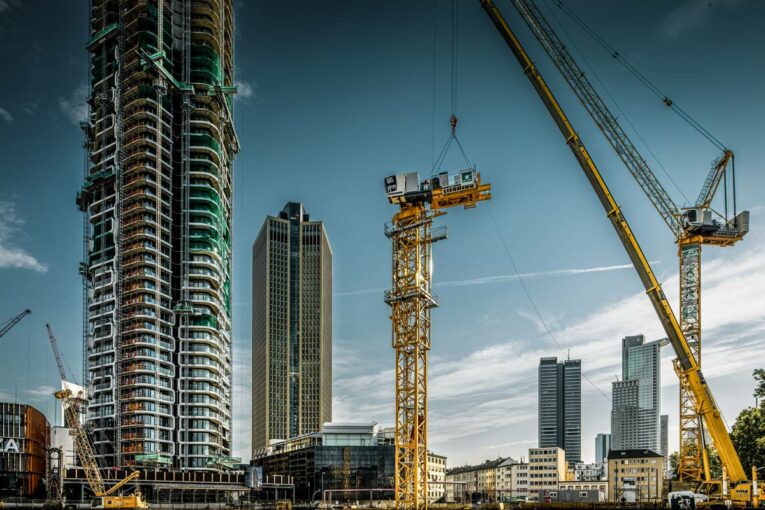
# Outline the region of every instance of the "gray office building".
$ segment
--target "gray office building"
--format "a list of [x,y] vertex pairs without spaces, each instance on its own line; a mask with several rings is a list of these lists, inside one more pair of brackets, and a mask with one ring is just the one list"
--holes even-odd
[[278,216],[267,217],[253,246],[252,287],[252,382],[253,394],[252,417],[252,449],[256,451],[269,445],[272,440],[282,440],[320,431],[322,424],[332,419],[332,252],[322,221],[312,221],[302,204],[289,202]]
[[669,416],[665,414],[660,415],[660,449],[659,453],[664,457],[665,466],[668,466],[668,454],[669,456],[668,447],[668,420]]
[[556,357],[540,358],[539,373],[539,448],[558,447],[566,450],[566,462],[581,462],[581,360],[567,360],[558,362]]
[[611,433],[598,433],[595,439],[595,463],[606,463],[608,454],[611,448]]
[[666,339],[645,343],[643,335],[625,337],[622,341],[622,373],[623,381],[613,382],[612,435],[612,450],[643,449],[659,452],[661,448],[661,432],[660,413],[661,379],[660,375],[661,347],[667,344]]

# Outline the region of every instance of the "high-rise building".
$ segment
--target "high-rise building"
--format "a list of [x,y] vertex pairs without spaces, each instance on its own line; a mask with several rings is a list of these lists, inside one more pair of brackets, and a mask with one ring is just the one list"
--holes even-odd
[[668,440],[668,422],[669,416],[665,414],[660,415],[660,445],[659,452],[664,458],[665,467],[669,465],[669,461]]
[[540,358],[539,371],[539,448],[557,447],[565,450],[566,461],[574,463],[581,461],[581,360],[566,360],[559,363],[555,357]]
[[607,458],[608,452],[611,448],[611,433],[598,433],[595,439],[595,463],[602,463],[606,462]]
[[283,440],[321,430],[321,426],[332,418],[332,252],[322,221],[311,221],[302,204],[289,202],[279,215],[267,217],[253,246],[252,307],[252,337],[253,341],[252,370],[253,403],[252,408],[252,451],[267,447],[272,440]]
[[661,380],[660,373],[661,347],[667,344],[666,339],[645,343],[643,335],[625,337],[622,342],[622,373],[623,381],[613,382],[612,435],[612,449],[618,450],[631,449],[645,449],[659,453],[661,438],[660,422]]
[[231,455],[231,269],[231,213],[233,160],[239,148],[233,124],[233,0],[184,1],[90,0],[89,116],[83,125],[87,138],[86,181],[76,200],[85,217],[85,259],[79,267],[85,283],[84,347],[84,374],[91,391],[88,420],[100,466],[170,466],[182,469],[206,469],[210,460]]

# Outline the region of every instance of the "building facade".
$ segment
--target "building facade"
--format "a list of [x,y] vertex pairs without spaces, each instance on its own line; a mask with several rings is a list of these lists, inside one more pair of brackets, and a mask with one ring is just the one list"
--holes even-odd
[[509,459],[499,458],[492,460],[488,460],[478,465],[468,465],[452,468],[446,471],[446,502],[496,502],[502,492],[498,490],[504,483],[500,474],[503,470],[502,465]]
[[76,201],[84,216],[85,259],[80,266],[85,288],[84,339],[84,377],[91,385],[88,420],[99,462],[103,467],[160,465],[203,471],[212,460],[230,455],[232,406],[231,276],[233,160],[239,148],[233,124],[234,65],[233,60],[233,0],[147,2],[138,0],[94,0],[90,2],[89,78],[88,117],[82,124],[87,136],[85,181]]
[[605,464],[607,460],[607,455],[611,448],[611,433],[598,433],[595,439],[595,462]]
[[529,465],[522,460],[511,466],[511,497],[514,498],[524,500],[528,498],[529,488]]
[[662,340],[645,343],[643,334],[622,338],[622,381],[613,382],[612,435],[612,449],[648,449],[652,451],[660,451],[661,443],[661,425],[660,421],[661,395],[661,375],[660,370],[661,354],[660,350],[668,341]]
[[539,427],[539,446],[543,448],[556,447],[565,450],[567,462],[581,462],[581,360],[565,360],[559,363],[555,357],[540,358],[539,371],[539,401],[538,405]]
[[253,246],[252,283],[252,382],[253,394],[252,417],[252,451],[267,447],[270,441],[287,439],[319,431],[325,422],[332,421],[332,252],[323,224],[319,221],[311,221],[302,204],[289,202],[279,215],[267,217]]
[[662,456],[649,450],[611,450],[608,457],[608,478],[609,502],[625,502],[629,503],[640,502],[660,502],[663,496],[664,464]]
[[447,457],[435,454],[429,450],[427,455],[428,471],[428,498],[429,502],[436,502],[445,498],[446,494],[444,481],[447,469]]
[[573,503],[599,503],[606,502],[608,497],[608,481],[567,481],[565,482],[559,482],[557,493],[552,495],[552,502]]
[[44,415],[36,409],[27,405],[11,403],[0,403],[0,497],[44,498],[46,494],[45,485],[48,449],[50,445],[50,426]]
[[605,472],[606,464],[601,462],[599,463],[578,463],[574,465],[573,476],[569,481],[600,481],[606,479],[606,474]]
[[550,494],[557,491],[558,483],[562,481],[566,481],[567,463],[565,453],[561,448],[541,448],[529,448],[528,475],[528,497],[529,501],[543,502],[548,502],[552,501]]
[[660,439],[659,452],[663,457],[665,469],[669,467],[669,458],[668,435],[668,428],[669,416],[665,414],[660,416]]

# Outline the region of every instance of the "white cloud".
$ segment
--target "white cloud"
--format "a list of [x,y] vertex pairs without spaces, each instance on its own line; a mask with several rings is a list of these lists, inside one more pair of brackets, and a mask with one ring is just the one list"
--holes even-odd
[[49,397],[53,397],[54,393],[59,389],[47,385],[43,385],[36,388],[25,390],[25,392],[29,395],[31,400],[39,401],[45,399]]
[[[475,351],[462,358],[432,357],[429,369],[429,436],[434,450],[450,455],[450,465],[483,460],[478,451],[501,448],[504,455],[522,455],[527,448],[527,438],[536,437],[537,403],[537,369],[540,356],[561,355],[545,333],[535,338],[501,342]],[[705,257],[703,276],[704,373],[707,379],[730,379],[738,376],[743,385],[761,358],[765,320],[765,239],[754,239],[754,233],[734,250],[709,250],[716,258]],[[548,324],[563,349],[571,349],[571,357],[582,359],[584,373],[600,391],[583,380],[583,449],[587,452],[594,434],[608,429],[609,402],[600,393],[610,394],[610,384],[621,370],[620,339],[626,335],[642,333],[650,339],[666,337],[644,292],[623,298],[565,325]],[[336,370],[333,414],[336,420],[372,419],[388,425],[393,421],[394,371],[387,368],[349,377]],[[677,381],[671,368],[672,348],[664,349],[663,387],[677,387]],[[672,304],[678,301],[678,278],[676,273],[662,284]],[[674,427],[678,416],[672,402],[665,402],[663,407]],[[738,411],[737,407],[726,411],[731,424]],[[719,393],[718,402],[732,401]]]
[[0,268],[11,268],[30,269],[40,273],[46,273],[47,267],[31,254],[13,244],[11,240],[20,232],[24,223],[23,219],[19,216],[13,203],[5,201],[0,201]]
[[4,108],[0,108],[0,118],[5,121],[9,123],[13,121],[14,119],[10,112]]
[[237,93],[234,98],[238,100],[243,100],[246,102],[255,97],[256,97],[255,91],[256,85],[244,80],[235,80],[235,85],[237,88]]
[[88,112],[88,107],[86,102],[88,94],[88,89],[86,84],[82,84],[75,89],[69,97],[59,97],[58,100],[59,107],[62,113],[73,123],[77,126],[81,122],[86,120]]

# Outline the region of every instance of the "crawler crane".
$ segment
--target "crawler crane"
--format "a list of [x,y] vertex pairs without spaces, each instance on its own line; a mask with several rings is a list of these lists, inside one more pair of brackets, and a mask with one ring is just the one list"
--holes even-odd
[[427,509],[427,360],[430,347],[431,309],[439,305],[437,299],[432,293],[432,243],[446,238],[445,226],[433,228],[433,219],[446,213],[446,209],[458,206],[473,208],[481,201],[490,199],[490,185],[481,183],[480,174],[471,168],[452,175],[445,172],[421,182],[417,173],[398,174],[385,178],[385,189],[390,203],[400,206],[391,223],[385,225],[385,235],[392,240],[393,263],[392,268],[392,290],[385,292],[385,302],[391,307],[392,345],[396,353],[396,376],[395,489],[397,510]]
[[[100,472],[93,449],[85,429],[80,422],[79,415],[80,402],[85,395],[76,395],[64,384],[64,389],[55,393],[56,398],[62,401],[65,420],[72,436],[77,457],[84,470],[88,483],[95,496],[94,508],[115,509],[144,509],[149,507],[139,492],[129,495],[114,495],[117,491],[128,483],[138,478],[141,474],[136,470],[107,490]],[[56,339],[50,326],[46,325],[50,342],[60,374],[62,382],[67,383],[67,378],[62,358],[58,348]]]
[[[741,240],[749,229],[749,211],[736,214],[734,154],[722,146],[723,154],[714,161],[696,201],[690,208],[681,208],[672,200],[645,160],[570,53],[541,12],[533,0],[511,0],[514,6],[611,146],[640,186],[669,228],[678,247],[680,286],[680,326],[700,368],[701,364],[701,245],[731,246]],[[692,393],[681,376],[680,392],[679,427],[680,434],[678,475],[681,480],[698,481],[711,479],[707,451],[704,445],[703,424],[698,415]],[[710,206],[722,181],[726,197],[724,214],[718,213]],[[729,221],[727,207],[728,179],[732,189],[733,216]],[[669,106],[673,106],[672,100],[666,97],[662,100]]]
[[[689,390],[693,398],[696,412],[701,416],[719,454],[728,479],[706,482],[712,503],[722,503],[729,501],[736,507],[759,506],[759,488],[757,482],[748,479],[733,445],[721,413],[706,382],[694,353],[650,265],[620,209],[589,153],[538,70],[492,0],[480,0],[481,5],[515,57],[556,124],[596,194],[641,280],[677,357],[676,370],[682,382]],[[753,468],[752,480],[756,480],[756,475]]]

